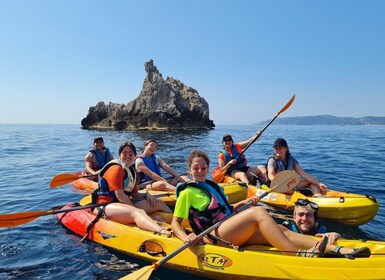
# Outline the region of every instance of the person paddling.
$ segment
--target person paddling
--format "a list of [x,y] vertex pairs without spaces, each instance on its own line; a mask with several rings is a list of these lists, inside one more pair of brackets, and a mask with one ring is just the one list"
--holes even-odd
[[[228,134],[224,135],[222,140],[223,148],[219,154],[218,159],[219,171],[223,172],[226,171],[226,174],[247,184],[255,177],[251,174],[255,174],[259,177],[266,181],[266,176],[258,166],[248,166],[246,158],[242,150],[244,149],[254,140],[256,136],[254,136],[247,140],[235,144],[231,135]],[[257,135],[261,132],[258,131]]]

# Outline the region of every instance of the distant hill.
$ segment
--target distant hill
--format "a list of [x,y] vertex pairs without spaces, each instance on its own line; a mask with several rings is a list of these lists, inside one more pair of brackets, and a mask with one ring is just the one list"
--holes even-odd
[[[275,124],[284,125],[385,125],[385,117],[375,117],[371,116],[355,118],[353,117],[338,117],[330,115],[320,115],[316,116],[312,116],[290,117],[283,117],[277,118],[274,122]],[[257,123],[261,125],[266,125],[270,120],[266,120]]]

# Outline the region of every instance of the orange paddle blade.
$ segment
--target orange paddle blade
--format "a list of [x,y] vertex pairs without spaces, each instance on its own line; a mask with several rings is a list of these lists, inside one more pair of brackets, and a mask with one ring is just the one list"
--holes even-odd
[[226,170],[225,171],[221,171],[220,167],[216,167],[212,172],[212,181],[216,182],[217,183],[221,183],[223,182],[225,178]]
[[79,175],[64,173],[65,174],[60,174],[53,177],[50,183],[50,186],[51,188],[67,184],[84,177],[89,177],[87,176]]
[[52,214],[54,210],[51,210],[47,211],[43,210],[41,211],[35,211],[19,213],[5,214],[0,215],[0,227],[11,227],[21,225],[27,223],[36,219],[39,217]]

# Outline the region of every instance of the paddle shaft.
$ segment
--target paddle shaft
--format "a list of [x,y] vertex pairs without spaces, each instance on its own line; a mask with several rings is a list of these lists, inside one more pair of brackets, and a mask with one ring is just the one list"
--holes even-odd
[[15,213],[7,214],[0,215],[0,227],[8,227],[20,225],[27,223],[34,220],[39,217],[43,216],[56,214],[60,213],[80,210],[88,208],[98,207],[107,205],[109,203],[102,203],[100,204],[91,204],[83,206],[79,206],[65,209],[56,209],[37,211],[19,213]]
[[[295,95],[294,94],[291,98],[283,108],[274,116],[272,120],[270,120],[268,124],[260,131],[256,135],[252,141],[243,149],[235,159],[237,161],[252,144],[258,139],[269,126],[273,123],[275,119],[277,119],[280,114],[288,109],[294,101],[295,97]],[[225,170],[226,173],[226,171],[229,167],[228,166]]]

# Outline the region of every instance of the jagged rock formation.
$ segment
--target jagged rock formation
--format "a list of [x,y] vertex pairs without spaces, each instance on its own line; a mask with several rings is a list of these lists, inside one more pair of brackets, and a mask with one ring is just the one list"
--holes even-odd
[[171,77],[164,80],[161,74],[153,63],[153,59],[145,63],[145,68],[147,75],[144,81],[139,97],[125,105],[110,102],[107,106],[104,102],[99,102],[94,106],[90,107],[88,114],[81,122],[82,127],[86,129],[103,129],[126,130],[183,130],[210,129],[216,126],[209,118],[209,106],[203,97],[200,96],[196,90]]

